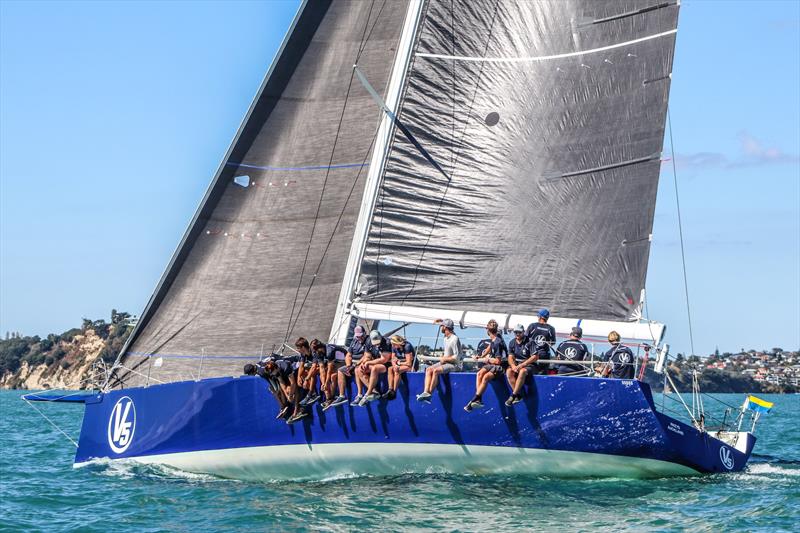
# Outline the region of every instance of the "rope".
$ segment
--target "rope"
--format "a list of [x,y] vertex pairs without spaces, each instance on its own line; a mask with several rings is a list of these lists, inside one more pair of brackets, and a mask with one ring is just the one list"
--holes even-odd
[[669,107],[667,107],[667,112],[669,127],[669,134],[672,165],[673,179],[675,194],[679,234],[684,286],[685,298],[690,341],[691,355],[695,354],[693,338],[693,332],[690,306],[687,271],[685,256],[684,240],[682,228],[682,224],[677,176],[673,135],[673,124],[671,118]]
[[49,418],[40,410],[29,401],[23,398],[26,403],[35,410],[47,421],[57,430],[62,434],[78,449],[78,443]]

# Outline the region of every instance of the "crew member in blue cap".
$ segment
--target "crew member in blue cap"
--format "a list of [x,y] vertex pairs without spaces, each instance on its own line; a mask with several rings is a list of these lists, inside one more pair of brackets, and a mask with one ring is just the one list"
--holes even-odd
[[542,308],[538,313],[538,321],[529,325],[526,331],[528,342],[529,357],[517,366],[518,374],[512,394],[505,403],[510,406],[521,401],[524,395],[523,388],[528,375],[546,372],[547,366],[537,364],[538,359],[548,359],[551,347],[556,341],[555,328],[547,323],[550,313],[548,309]]

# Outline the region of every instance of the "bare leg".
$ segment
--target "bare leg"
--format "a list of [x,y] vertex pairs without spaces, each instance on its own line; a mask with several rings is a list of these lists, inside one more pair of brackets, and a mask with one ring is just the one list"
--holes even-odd
[[513,393],[515,395],[520,395],[520,393],[525,384],[526,378],[530,370],[526,367],[520,370],[519,373]]
[[386,368],[383,364],[378,364],[371,367],[369,383],[366,393],[368,395],[373,393],[378,381],[380,375],[386,372]]
[[516,373],[513,369],[509,368],[508,368],[506,372],[506,376],[510,387],[513,391],[515,387],[516,381]]
[[433,367],[427,367],[425,373],[424,387],[423,391],[428,393],[429,389],[429,385],[432,378],[433,371]]
[[480,383],[476,391],[476,395],[480,396],[484,393],[487,387],[489,382],[494,379],[494,374],[487,371],[483,375]]
[[345,372],[337,372],[338,386],[339,395],[341,396],[345,396],[346,386],[346,377],[344,373]]
[[367,386],[366,378],[361,370],[357,369],[355,373],[356,379],[357,391],[357,395],[360,396],[362,395],[362,386]]
[[441,372],[441,368],[434,368],[432,374],[428,392],[429,392],[431,395],[436,388],[439,380],[439,376]]

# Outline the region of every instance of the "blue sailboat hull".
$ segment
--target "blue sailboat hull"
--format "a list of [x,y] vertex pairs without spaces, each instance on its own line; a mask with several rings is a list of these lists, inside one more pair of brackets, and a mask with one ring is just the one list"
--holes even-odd
[[340,475],[415,472],[524,472],[547,475],[640,477],[738,471],[745,467],[756,438],[747,433],[734,448],[709,434],[656,411],[649,386],[638,381],[550,376],[535,376],[529,384],[525,401],[508,408],[504,403],[510,393],[504,380],[495,380],[484,396],[485,408],[468,413],[461,409],[474,394],[475,374],[454,373],[444,377],[429,406],[416,401],[415,394],[422,390],[423,373],[405,374],[395,401],[378,400],[364,407],[339,406],[323,412],[319,405],[312,406],[313,415],[291,426],[275,418],[279,406],[260,377],[216,378],[113,391],[86,398],[84,417],[75,465],[102,458],[132,458],[142,462],[161,463],[192,471],[244,479],[310,479]]

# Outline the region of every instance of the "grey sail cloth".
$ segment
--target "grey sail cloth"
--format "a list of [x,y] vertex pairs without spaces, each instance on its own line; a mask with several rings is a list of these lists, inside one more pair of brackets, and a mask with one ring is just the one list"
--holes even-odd
[[431,0],[427,6],[408,75],[399,120],[415,139],[396,129],[376,204],[359,281],[359,299],[370,303],[529,313],[545,305],[557,316],[617,320],[632,320],[644,289],[664,131],[678,13],[676,2],[652,0],[566,0],[535,2]]
[[133,386],[149,380],[154,383],[204,377],[240,374],[243,363],[281,344],[288,334],[328,340],[360,205],[372,144],[382,115],[367,92],[352,75],[355,61],[379,91],[385,91],[408,5],[405,1],[311,0],[303,9],[281,55],[194,220],[134,332],[112,385]]

